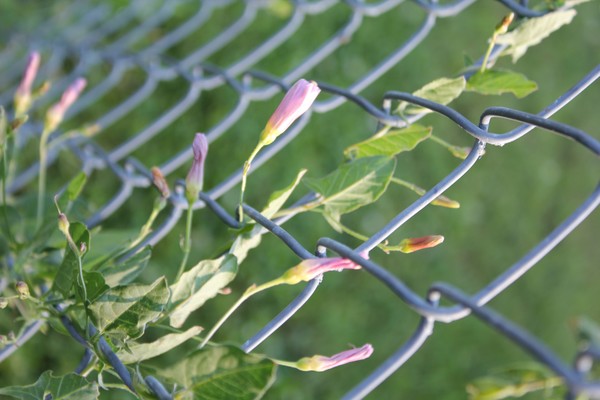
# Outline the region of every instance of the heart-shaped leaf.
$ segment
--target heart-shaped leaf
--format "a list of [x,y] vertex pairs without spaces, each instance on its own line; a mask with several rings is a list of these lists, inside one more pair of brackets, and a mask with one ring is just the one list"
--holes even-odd
[[184,391],[177,394],[178,398],[194,399],[199,400],[205,399],[218,400],[245,400],[260,399],[275,380],[276,365],[268,359],[258,355],[245,353],[241,350],[232,346],[208,346],[200,350],[196,351],[174,365],[156,372],[162,378],[185,387]]
[[112,288],[107,291],[94,302],[89,307],[96,326],[100,334],[107,332],[124,334],[131,338],[135,338],[142,335],[148,322],[156,320],[161,315],[169,300],[169,289],[165,278],[161,277],[149,285],[134,284]]
[[171,286],[172,298],[171,302],[170,323],[172,327],[180,327],[191,313],[201,307],[208,300],[217,295],[219,291],[232,281],[237,273],[237,267],[238,265],[236,257],[230,254],[227,254],[215,260],[204,260],[182,275],[178,282]]
[[314,206],[323,206],[326,213],[333,215],[341,215],[355,210],[375,201],[385,192],[394,171],[396,163],[394,158],[380,156],[364,157],[342,165],[335,171],[322,178],[305,180],[305,184],[321,196]]

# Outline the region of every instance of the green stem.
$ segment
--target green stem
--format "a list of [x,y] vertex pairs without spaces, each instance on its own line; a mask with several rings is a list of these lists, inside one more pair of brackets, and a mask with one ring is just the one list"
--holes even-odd
[[238,210],[238,214],[239,222],[242,223],[243,221],[243,200],[246,187],[247,175],[250,169],[252,161],[256,156],[262,147],[265,147],[261,140],[254,149],[249,157],[244,164],[241,185],[240,197]]
[[[82,254],[80,250],[75,243],[70,235],[67,235],[66,237],[68,245],[77,257],[79,273],[78,277],[81,282],[83,292],[84,302],[84,306],[87,310],[88,305],[87,288],[84,280],[83,273]],[[87,327],[87,322],[86,325]]]
[[199,348],[203,348],[212,337],[223,324],[233,313],[237,308],[249,298],[255,294],[272,287],[286,283],[282,278],[278,278],[263,284],[259,286],[250,286],[243,294],[230,308],[218,321],[213,327],[207,334],[199,346]]
[[190,251],[191,251],[191,232],[193,209],[193,204],[189,203],[188,204],[186,223],[186,229],[184,241],[183,258],[178,271],[175,281],[179,280],[185,270],[185,266],[186,266]]
[[454,146],[449,143],[445,141],[437,136],[432,134],[433,135],[430,135],[429,139],[447,148]]
[[275,359],[269,359],[273,362],[278,365],[291,368],[298,369],[297,362],[287,361]]
[[14,238],[11,231],[8,216],[6,196],[7,176],[7,172],[8,166],[7,157],[6,144],[2,146],[2,194],[3,216],[5,226],[5,230],[10,243],[15,243]]
[[44,217],[44,202],[46,186],[46,174],[47,152],[47,143],[49,136],[51,132],[45,129],[42,133],[40,140],[39,149],[39,168],[38,191],[37,209],[36,224],[36,230],[42,227],[42,221]]
[[497,31],[496,33],[495,31],[490,40],[490,42],[485,54],[485,55],[480,68],[480,73],[482,73],[486,70],[488,61],[498,36]]
[[[82,258],[81,253],[77,250],[76,254],[78,262],[79,272],[79,278],[81,282],[83,293],[84,302],[83,303],[85,308],[87,309],[88,305],[87,289],[86,286],[83,275],[83,271]],[[86,322],[86,327],[87,325],[87,320]]]
[[391,182],[398,184],[407,188],[413,191],[419,195],[421,196],[425,194],[426,192],[424,189],[416,185],[396,177],[391,177]]
[[301,212],[311,211],[315,208],[322,204],[322,199],[318,199],[311,202],[295,207],[281,210],[275,213],[272,218],[279,218],[284,216],[293,215],[297,214]]
[[152,226],[157,217],[162,210],[166,206],[166,201],[163,197],[159,197],[154,203],[153,209],[147,221],[140,231],[137,238],[129,245],[129,249],[133,248],[143,240],[151,231]]

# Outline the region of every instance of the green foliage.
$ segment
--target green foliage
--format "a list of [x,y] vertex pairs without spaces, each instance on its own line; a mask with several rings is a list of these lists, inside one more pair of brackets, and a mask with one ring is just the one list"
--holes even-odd
[[544,39],[563,26],[570,23],[577,13],[574,9],[562,9],[547,14],[543,16],[526,20],[522,23],[514,30],[498,37],[497,43],[509,46],[503,51],[502,55],[510,55],[513,62],[517,62],[525,53],[529,47],[539,44]]
[[323,178],[306,179],[305,184],[320,196],[313,207],[323,207],[325,214],[337,216],[351,212],[374,202],[385,192],[394,171],[396,163],[394,158],[382,156],[376,156],[362,158],[343,164],[339,168]]
[[[427,84],[413,93],[413,95],[444,105],[446,105],[461,95],[465,88],[466,82],[465,77],[461,76],[456,78],[440,78]],[[432,112],[431,110],[405,102],[401,102],[395,111],[400,114],[415,114],[428,113]]]
[[94,382],[90,382],[80,375],[73,373],[57,377],[52,375],[52,371],[45,371],[34,384],[27,386],[13,386],[0,388],[0,394],[23,400],[37,400],[44,399],[51,395],[52,400],[96,400],[99,395],[99,390],[98,385]]
[[402,129],[392,129],[372,137],[362,142],[352,145],[344,150],[344,155],[349,159],[376,156],[386,156],[391,157],[403,152],[412,150],[421,142],[430,137],[432,128],[416,124]]
[[537,84],[527,78],[522,74],[510,71],[498,70],[488,70],[482,72],[478,72],[469,78],[466,88],[467,91],[471,91],[486,95],[499,95],[507,92],[513,94],[518,98],[522,98],[537,90]]
[[276,370],[276,364],[264,357],[254,354],[250,355],[233,346],[211,346],[195,351],[172,366],[156,371],[157,375],[163,378],[168,382],[172,382],[184,387],[183,391],[177,393],[177,397],[181,399],[236,399],[243,400],[260,399],[266,391],[274,382]]
[[111,288],[90,305],[91,315],[100,334],[109,333],[127,337],[136,338],[143,334],[147,324],[157,320],[165,309],[169,300],[170,292],[165,278],[161,277],[149,285],[133,284]]
[[237,273],[237,269],[238,265],[236,257],[230,254],[227,254],[215,260],[203,260],[191,269],[183,274],[177,283],[171,286],[172,298],[170,308],[170,324],[174,327],[181,327],[190,314],[202,306],[208,300],[216,296],[219,292],[223,288],[232,281]]
[[[56,274],[51,291],[60,293],[63,297],[67,298],[69,295],[77,278],[79,271],[79,263],[78,259],[79,255],[67,244],[63,261]],[[69,231],[72,239],[76,246],[79,246],[83,243],[89,251],[90,247],[90,235],[85,225],[75,222],[70,224]]]
[[521,397],[527,394],[536,392],[545,399],[552,400],[556,400],[564,398],[563,383],[561,378],[553,376],[549,371],[543,368],[539,364],[533,363],[524,363],[506,368],[491,375],[478,379],[467,386],[467,390],[470,400],[498,400],[510,398]]
[[159,356],[167,352],[196,336],[202,331],[202,327],[194,326],[181,333],[168,334],[150,343],[129,343],[126,349],[122,349],[116,353],[122,362],[126,364],[141,363],[139,362]]

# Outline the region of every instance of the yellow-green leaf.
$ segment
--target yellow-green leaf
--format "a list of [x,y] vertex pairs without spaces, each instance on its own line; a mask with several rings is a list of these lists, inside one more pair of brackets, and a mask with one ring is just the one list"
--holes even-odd
[[[465,89],[466,82],[464,77],[462,76],[453,79],[449,78],[441,78],[429,83],[413,93],[413,95],[436,102],[440,104],[445,105],[449,103],[460,95]],[[431,110],[405,102],[400,102],[396,110],[399,114],[418,114],[431,112]]]
[[432,128],[419,125],[412,125],[403,129],[393,129],[380,136],[376,136],[359,143],[350,146],[344,150],[344,155],[349,159],[356,159],[364,157],[377,156],[394,156],[402,152],[414,149],[419,143],[428,138],[431,134]]
[[523,98],[537,89],[537,84],[522,74],[511,71],[501,70],[488,70],[482,72],[478,72],[470,77],[467,83],[466,90],[475,92],[486,95],[497,95],[505,93],[511,93],[518,98]]

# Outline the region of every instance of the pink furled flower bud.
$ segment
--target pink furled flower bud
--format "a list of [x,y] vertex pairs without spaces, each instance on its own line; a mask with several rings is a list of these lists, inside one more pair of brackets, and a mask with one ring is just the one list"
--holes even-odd
[[373,352],[373,347],[369,344],[365,344],[364,346],[348,350],[329,357],[317,355],[300,359],[296,364],[298,369],[304,371],[315,371],[319,372],[352,362],[359,361],[368,358]]
[[299,79],[288,91],[277,108],[268,121],[261,135],[260,140],[263,145],[271,144],[277,137],[288,129],[290,125],[310,108],[320,91],[318,85],[313,81],[309,82],[303,79]]
[[40,62],[40,54],[35,51],[30,53],[22,79],[15,93],[14,100],[15,110],[15,114],[19,116],[27,112],[31,104],[31,89],[39,68]]
[[191,206],[197,199],[199,194],[202,189],[203,185],[204,165],[208,150],[208,142],[206,136],[201,133],[196,133],[192,146],[194,158],[191,168],[186,178],[186,198]]
[[405,239],[400,242],[399,246],[400,251],[404,253],[411,253],[420,250],[429,248],[434,247],[440,244],[444,241],[444,236],[438,235],[432,235],[416,238],[411,238]]
[[57,127],[63,119],[66,112],[78,98],[86,86],[87,82],[84,78],[78,78],[66,89],[61,98],[60,101],[49,108],[46,115],[45,129],[50,132],[56,129]]
[[326,272],[333,271],[341,271],[345,269],[360,269],[361,266],[348,259],[337,257],[331,258],[317,258],[304,260],[299,264],[285,272],[281,279],[286,283],[291,285],[296,284],[302,281],[309,281]]

